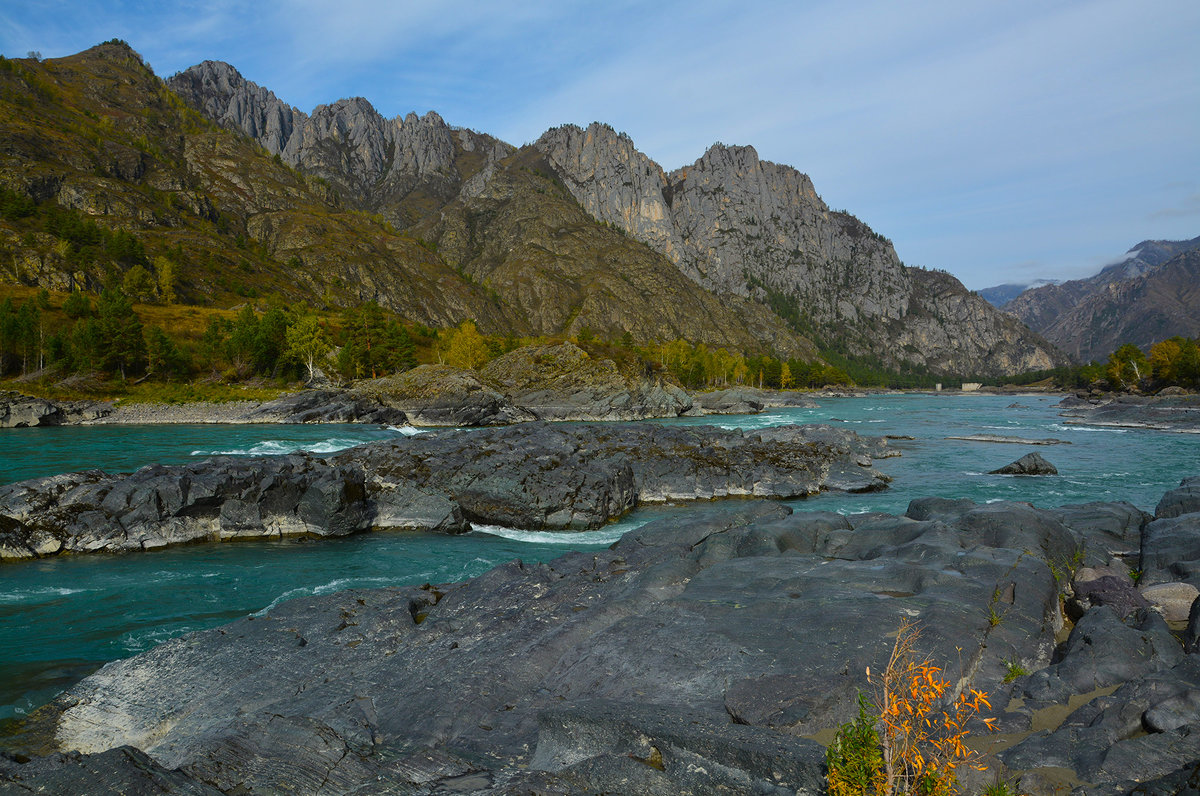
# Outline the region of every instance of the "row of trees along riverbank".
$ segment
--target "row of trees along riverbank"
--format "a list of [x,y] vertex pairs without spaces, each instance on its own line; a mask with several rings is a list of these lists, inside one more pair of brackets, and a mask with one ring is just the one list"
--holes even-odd
[[[184,381],[206,379],[230,383],[258,378],[286,382],[310,376],[317,366],[348,380],[401,372],[421,362],[438,362],[478,369],[494,358],[525,344],[548,342],[547,338],[524,338],[481,334],[470,320],[445,331],[407,323],[372,302],[335,313],[317,311],[305,305],[268,300],[260,310],[248,304],[234,310],[178,305],[159,300],[152,304],[134,303],[125,284],[113,284],[98,295],[78,292],[67,294],[10,286],[0,304],[0,378],[30,377],[38,373],[57,380],[75,374],[103,372],[118,380]],[[575,340],[594,356],[614,359],[623,369],[656,370],[693,389],[718,388],[740,384],[783,389],[853,383],[843,370],[828,365],[691,344],[683,340],[637,346],[629,335],[617,341],[599,341],[585,331]]]
[[1093,361],[1087,364],[1028,373],[1012,378],[1009,383],[1021,385],[1050,380],[1054,385],[1064,389],[1100,388],[1110,390],[1153,392],[1171,386],[1200,390],[1200,338],[1194,339],[1176,336],[1153,344],[1146,353],[1136,345],[1127,343],[1114,350],[1105,361]]
[[247,305],[235,311],[173,305],[135,305],[119,284],[94,295],[77,292],[65,294],[26,290],[22,301],[10,293],[0,303],[0,377],[25,376],[49,368],[57,376],[102,371],[120,379],[149,377],[167,380],[214,376],[230,382],[256,377],[288,381],[306,375],[307,365],[326,364],[325,355],[335,349],[339,352],[333,365],[347,379],[401,371],[416,365],[418,344],[432,345],[438,333],[422,326],[407,326],[375,304],[366,304],[337,313],[317,313],[303,304],[291,305],[271,301],[262,313]]

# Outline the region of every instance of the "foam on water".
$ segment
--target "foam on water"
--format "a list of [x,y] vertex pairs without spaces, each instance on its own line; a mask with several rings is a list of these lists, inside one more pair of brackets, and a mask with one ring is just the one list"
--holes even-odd
[[86,589],[50,586],[43,586],[8,592],[0,591],[0,604],[15,604],[41,602],[59,597],[63,597],[88,591]]
[[298,452],[319,453],[333,453],[363,444],[365,440],[337,437],[318,442],[306,442],[271,440],[262,441],[246,448],[216,449],[199,449],[191,451],[191,456],[238,455],[254,456],[261,455],[284,455]]
[[598,530],[590,531],[530,531],[493,525],[473,524],[472,531],[521,542],[570,546],[585,545],[611,544],[617,541],[627,532],[643,524],[618,523]]
[[341,578],[316,586],[290,589],[277,597],[267,606],[249,615],[256,617],[264,616],[283,602],[293,599],[306,596],[320,596],[347,589],[387,585],[395,585],[395,579],[381,577],[369,577],[365,578]]
[[1127,433],[1132,429],[1113,427],[1091,426],[1069,425],[1058,423],[1050,424],[1049,428],[1058,431],[1093,432],[1118,433],[1122,434]]
[[421,429],[410,425],[398,426],[389,425],[387,428],[388,430],[400,433],[406,436],[413,436],[419,434],[428,433],[428,429]]

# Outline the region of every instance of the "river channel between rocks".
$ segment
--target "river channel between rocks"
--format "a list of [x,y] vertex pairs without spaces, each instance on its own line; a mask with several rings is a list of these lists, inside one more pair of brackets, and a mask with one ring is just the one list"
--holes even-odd
[[[527,563],[550,560],[570,550],[601,550],[648,521],[668,517],[686,523],[686,515],[708,505],[643,508],[600,530],[581,532],[533,532],[517,528],[479,527],[464,536],[402,533],[365,534],[343,539],[207,544],[121,556],[75,556],[5,564],[0,574],[0,719],[19,718],[108,661],[130,656],[176,636],[272,610],[288,599],[329,594],[342,589],[460,581],[518,557]],[[1147,512],[1182,476],[1200,473],[1200,436],[1136,430],[1066,425],[1055,409],[1056,396],[879,396],[820,400],[820,408],[773,410],[759,415],[652,421],[752,429],[794,423],[820,422],[844,426],[866,436],[886,436],[902,457],[878,461],[874,466],[894,479],[888,491],[860,494],[826,493],[788,505],[800,511],[903,513],[917,497],[966,498],[980,504],[1019,500],[1043,507],[1122,499]],[[93,468],[124,472],[150,463],[189,463],[208,455],[268,454],[304,450],[325,454],[357,444],[416,432],[412,429],[349,425],[343,426],[107,426],[9,430],[0,435],[0,482]],[[1059,476],[1029,478],[987,474],[1035,449],[1057,466]],[[1047,448],[946,438],[973,435],[1063,441]]]

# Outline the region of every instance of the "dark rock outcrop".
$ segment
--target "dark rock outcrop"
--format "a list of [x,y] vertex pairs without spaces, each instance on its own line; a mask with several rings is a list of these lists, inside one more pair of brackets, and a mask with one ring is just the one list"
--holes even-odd
[[408,422],[408,416],[403,410],[387,405],[373,397],[352,391],[328,389],[317,389],[289,394],[263,404],[247,414],[245,422],[318,423],[361,423],[391,425],[400,425]]
[[643,503],[745,496],[798,498],[826,489],[864,491],[884,488],[888,478],[872,468],[872,458],[896,455],[884,442],[824,426],[792,426],[745,434],[711,427],[670,427],[659,425],[533,425],[468,432],[440,432],[366,445],[322,459],[303,454],[273,457],[219,457],[183,466],[149,466],[129,475],[110,475],[97,471],[48,477],[0,487],[0,558],[25,558],[71,552],[139,550],[192,541],[299,535],[338,536],[374,529],[394,529],[463,532],[473,523],[551,530],[596,528]]
[[482,380],[478,374],[471,370],[442,365],[422,365],[397,375],[356,383],[352,389],[355,394],[402,412],[408,423],[418,426],[492,426],[536,420],[536,415],[519,406]]
[[1063,422],[1069,425],[1087,425],[1117,427],[1144,428],[1175,432],[1200,433],[1200,395],[1185,394],[1181,395],[1153,396],[1121,395],[1093,399],[1070,396],[1059,404],[1062,417],[1071,418]]
[[767,390],[744,386],[738,386],[707,392],[697,393],[694,398],[705,414],[754,414],[770,408],[816,408],[817,404],[809,397],[794,392]]
[[1029,453],[1015,461],[995,470],[990,471],[989,474],[1021,475],[1058,475],[1057,468],[1038,453]]
[[[268,613],[170,641],[143,655],[109,664],[68,692],[39,718],[64,754],[0,766],[0,782],[30,786],[82,782],[82,773],[108,764],[125,777],[131,767],[183,793],[281,788],[301,793],[416,792],[524,793],[817,793],[823,785],[822,748],[806,738],[852,717],[867,667],[883,667],[899,621],[912,618],[923,628],[922,646],[948,675],[987,692],[1002,730],[1018,740],[988,760],[993,769],[1035,796],[1071,789],[1086,795],[1127,793],[1135,781],[1167,776],[1200,754],[1200,658],[1187,654],[1156,613],[1134,610],[1124,621],[1104,604],[1088,608],[1060,646],[1059,586],[1050,565],[1084,549],[1084,562],[1102,571],[1108,565],[1094,554],[1133,522],[1135,511],[1116,503],[1042,510],[1022,504],[916,500],[904,517],[795,513],[778,503],[738,503],[666,518],[631,532],[606,552],[574,553],[535,567],[512,562],[463,584],[353,591],[280,603]],[[1032,673],[1011,677],[1015,663]],[[968,790],[983,787],[966,772]]]
[[481,378],[515,405],[542,420],[602,421],[673,417],[689,413],[693,404],[692,398],[680,388],[643,368],[623,373],[611,359],[596,359],[574,344],[569,342],[555,345],[524,346],[493,360],[480,371]]
[[61,402],[22,395],[16,392],[0,392],[0,428],[14,428],[68,425],[97,419],[112,412],[111,404],[82,401],[72,402]]
[[1179,487],[1166,493],[1156,506],[1155,513],[1156,518],[1173,518],[1186,514],[1200,512],[1200,477],[1187,477],[1182,480]]

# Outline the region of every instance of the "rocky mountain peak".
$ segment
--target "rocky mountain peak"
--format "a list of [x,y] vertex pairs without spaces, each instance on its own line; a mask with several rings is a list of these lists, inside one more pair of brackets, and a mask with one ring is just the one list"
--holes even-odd
[[357,190],[368,188],[383,177],[391,165],[394,144],[390,126],[369,101],[360,97],[352,97],[317,107],[299,130],[289,141],[283,152],[284,159],[328,178],[338,180]]
[[208,60],[177,74],[166,80],[169,87],[204,115],[222,126],[251,137],[273,154],[282,153],[292,137],[298,123],[303,123],[304,116],[301,112],[281,101],[269,90],[245,79],[237,69],[228,63]]
[[[464,178],[487,162],[509,154],[512,148],[485,135],[451,128],[439,114],[431,110],[420,116],[415,112],[386,120],[365,97],[349,97],[315,107],[310,116],[282,102],[270,91],[244,78],[233,66],[222,62],[206,61],[169,78],[168,85],[195,108],[222,126],[250,137],[289,164],[329,180],[351,204],[382,213],[399,226],[407,226],[416,216],[405,205],[405,199],[416,191],[422,195],[412,201],[419,207],[431,193],[440,203],[456,194]],[[468,175],[462,174],[458,160],[459,152],[471,152]]]
[[854,355],[876,356],[888,367],[912,366],[962,372],[1011,372],[1053,366],[1062,356],[981,300],[974,300],[958,281],[904,267],[890,241],[850,214],[830,211],[807,175],[794,168],[761,159],[754,147],[716,143],[691,165],[666,174],[659,165],[635,148],[631,140],[606,125],[594,124],[584,130],[570,125],[550,130],[534,144],[545,153],[577,200],[600,221],[619,226],[669,258],[689,278],[713,292],[754,298],[771,305],[796,327]]
[[1177,334],[1191,337],[1200,332],[1200,314],[1196,291],[1200,244],[1199,238],[1180,241],[1152,240],[1143,241],[1130,249],[1125,259],[1107,266],[1091,277],[1028,289],[1004,305],[1004,311],[1013,315],[1079,360],[1103,359],[1121,344],[1131,342],[1146,348],[1158,341]]

